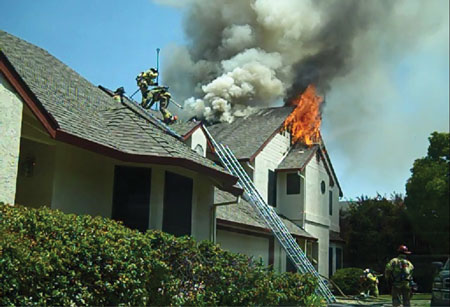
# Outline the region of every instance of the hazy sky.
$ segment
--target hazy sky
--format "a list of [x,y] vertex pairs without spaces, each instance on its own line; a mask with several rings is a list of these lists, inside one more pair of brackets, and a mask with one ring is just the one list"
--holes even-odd
[[[428,137],[432,131],[449,131],[449,0],[409,0],[403,8],[391,15],[402,17],[386,19],[370,28],[353,42],[354,54],[350,71],[333,79],[327,95],[323,116],[323,137],[345,196],[350,199],[360,195],[390,194],[395,191],[403,193],[414,159],[425,155],[428,144]],[[156,47],[162,48],[160,66],[169,65],[171,50],[177,46],[189,45],[191,41],[184,33],[184,26],[189,25],[185,8],[167,6],[148,0],[127,1],[111,0],[67,0],[63,1],[53,0],[1,0],[0,5],[0,29],[43,48],[72,68],[95,85],[100,84],[113,89],[123,85],[129,95],[136,90],[135,77],[139,72],[156,64]],[[402,23],[410,15],[415,25]]]

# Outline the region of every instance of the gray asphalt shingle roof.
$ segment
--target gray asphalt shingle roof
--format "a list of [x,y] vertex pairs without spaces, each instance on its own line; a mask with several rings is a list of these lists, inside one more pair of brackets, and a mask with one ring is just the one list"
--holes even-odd
[[[146,117],[139,113],[139,108],[128,101],[123,104],[115,101],[106,93],[82,77],[76,72],[44,50],[36,46],[0,30],[0,50],[7,58],[14,68],[43,106],[57,122],[60,130],[76,136],[126,153],[188,159],[200,165],[225,173],[223,169],[211,161],[199,155],[184,143],[151,124]],[[179,127],[178,131],[186,131],[192,124],[183,125]],[[177,129],[175,124],[173,129]]]
[[[216,212],[216,218],[241,224],[253,226],[269,230],[268,227],[260,216],[247,201],[241,199],[240,204],[232,205],[218,206]],[[291,234],[312,239],[317,239],[288,219],[280,216],[281,219]],[[215,203],[219,203],[233,201],[237,198],[231,194],[217,189],[215,189]]]
[[237,117],[233,123],[219,123],[208,127],[208,129],[216,141],[228,145],[238,159],[249,159],[254,155],[283,123],[287,117],[295,107],[276,107],[261,109],[255,113],[247,117]]
[[310,147],[301,143],[297,143],[292,146],[289,152],[277,168],[277,170],[288,169],[302,169],[310,159],[311,156],[315,154],[319,147],[319,145],[314,145]]

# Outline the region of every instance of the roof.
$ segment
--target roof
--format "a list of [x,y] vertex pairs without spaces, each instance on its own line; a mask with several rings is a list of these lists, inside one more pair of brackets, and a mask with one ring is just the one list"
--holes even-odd
[[[218,206],[216,212],[216,218],[222,220],[245,226],[251,226],[259,228],[264,231],[271,231],[260,216],[247,201],[241,199],[240,203],[234,205]],[[291,234],[297,236],[305,238],[317,240],[316,238],[288,219],[280,216],[281,219]],[[215,203],[219,203],[233,201],[236,199],[229,193],[215,189]]]
[[0,69],[53,138],[106,154],[122,160],[129,161],[175,165],[205,173],[219,179],[228,186],[231,186],[238,180],[213,162],[199,155],[183,142],[156,127],[149,118],[144,116],[139,107],[129,101],[122,103],[114,101],[108,94],[92,84],[66,65],[42,49],[0,30]]
[[345,242],[345,240],[344,239],[340,237],[340,233],[338,232],[337,232],[330,230],[329,233],[329,240],[335,242]]
[[299,142],[293,145],[286,156],[276,169],[276,171],[299,170],[303,170],[314,155],[318,152],[326,160],[325,167],[332,181],[336,183],[339,189],[339,194],[342,198],[343,194],[340,185],[331,163],[329,155],[328,155],[322,140],[321,140],[320,144],[321,145],[317,144],[310,146],[300,143]]
[[279,165],[277,168],[277,171],[281,170],[296,169],[303,169],[317,151],[319,147],[319,145],[308,146],[301,143],[297,143],[293,145],[287,155]]
[[293,111],[294,107],[289,106],[287,107],[282,107],[264,108],[246,117],[238,117],[231,123],[220,123],[207,127],[211,134],[217,142],[228,145],[235,155],[240,160],[253,160],[256,156],[280,129],[288,115]]
[[[177,121],[169,126],[175,131],[175,132],[184,137],[196,130],[197,127],[201,126],[201,122],[187,121],[188,122],[181,121]],[[161,112],[158,111],[153,109],[147,109],[146,112],[150,113],[157,118],[161,120],[163,120],[163,116],[162,116]],[[113,91],[103,86],[99,85],[98,88],[99,88],[106,93],[111,97],[115,94],[114,93]],[[125,96],[124,95],[125,100],[131,103],[136,103],[135,101]],[[146,113],[141,111],[141,116],[142,116],[146,118],[150,121],[151,119],[145,114]]]

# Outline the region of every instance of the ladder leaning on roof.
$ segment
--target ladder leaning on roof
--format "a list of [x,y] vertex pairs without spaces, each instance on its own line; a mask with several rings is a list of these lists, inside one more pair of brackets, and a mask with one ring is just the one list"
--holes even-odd
[[[255,187],[253,183],[228,146],[225,146],[216,142],[205,126],[203,126],[204,130],[211,141],[216,153],[226,169],[233,175],[239,178],[238,185],[243,188],[245,192],[244,196],[263,219],[275,236],[283,248],[290,259],[294,264],[299,272],[312,274],[318,281],[317,293],[326,299],[329,304],[336,302],[335,298],[324,281],[309,261],[280,218],[271,206],[267,205]],[[152,118],[157,126],[172,135],[180,139],[182,137],[151,113],[142,108],[148,116]]]
[[328,287],[307,258],[278,215],[271,206],[268,206],[255,187],[252,181],[240,164],[237,159],[228,146],[223,145],[216,142],[207,129],[203,126],[204,130],[207,134],[219,158],[227,170],[233,175],[239,178],[238,185],[244,189],[244,196],[259,214],[273,233],[298,271],[302,273],[311,273],[318,281],[318,287],[316,291],[318,294],[325,298],[328,303],[334,303],[336,300]]

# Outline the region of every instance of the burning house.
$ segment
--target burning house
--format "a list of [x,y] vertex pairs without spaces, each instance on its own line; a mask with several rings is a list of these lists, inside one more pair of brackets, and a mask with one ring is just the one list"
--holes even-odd
[[[263,108],[248,116],[237,118],[231,123],[218,123],[208,127],[214,139],[230,147],[266,202],[274,207],[293,236],[311,261],[322,275],[330,275],[343,264],[343,241],[339,235],[339,199],[343,194],[320,134],[320,110],[321,97],[317,96],[312,85],[295,101],[294,106]],[[262,219],[245,200],[237,200],[228,193],[216,190],[215,202],[229,205],[217,206],[215,239],[223,248],[257,257],[261,257],[266,264],[271,265],[278,271],[285,271],[295,270],[283,250],[269,232]],[[208,157],[217,160],[213,153],[207,152]]]

